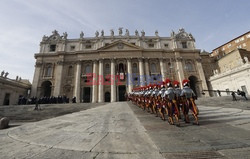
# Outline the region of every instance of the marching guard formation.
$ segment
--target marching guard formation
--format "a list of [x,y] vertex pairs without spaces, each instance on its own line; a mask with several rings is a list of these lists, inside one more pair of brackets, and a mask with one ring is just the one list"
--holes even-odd
[[173,125],[180,126],[179,118],[181,120],[181,111],[184,118],[185,123],[190,123],[189,116],[189,111],[190,109],[195,120],[195,124],[199,125],[198,118],[199,110],[195,103],[196,96],[192,89],[189,86],[189,80],[184,79],[182,83],[183,85],[183,89],[180,88],[180,82],[176,81],[171,82],[170,78],[166,80],[157,84],[151,84],[147,86],[142,87],[134,88],[131,93],[128,94],[128,98],[132,103],[149,112],[156,115],[161,117],[161,119],[165,121],[167,115],[169,124]]

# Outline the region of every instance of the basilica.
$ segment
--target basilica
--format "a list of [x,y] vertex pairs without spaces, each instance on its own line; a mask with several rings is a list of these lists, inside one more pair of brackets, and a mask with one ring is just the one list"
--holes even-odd
[[184,79],[189,79],[191,87],[198,96],[202,96],[202,90],[208,90],[208,83],[206,79],[206,71],[203,70],[202,62],[204,57],[199,49],[195,48],[195,40],[191,33],[187,33],[183,28],[176,32],[172,31],[169,37],[161,37],[156,30],[154,36],[146,36],[145,32],[135,30],[132,34],[128,29],[118,28],[117,35],[113,29],[107,34],[102,30],[96,32],[94,37],[85,37],[82,31],[76,39],[68,39],[68,35],[65,31],[61,36],[55,29],[50,36],[44,36],[40,44],[40,52],[35,54],[36,63],[35,70],[31,92],[31,96],[41,97],[48,96],[66,96],[70,98],[76,97],[76,102],[113,102],[125,100],[125,94],[131,92],[133,88],[147,85],[167,78],[180,81]]

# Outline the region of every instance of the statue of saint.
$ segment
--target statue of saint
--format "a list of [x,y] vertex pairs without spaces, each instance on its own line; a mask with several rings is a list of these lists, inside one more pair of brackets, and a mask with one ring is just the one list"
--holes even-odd
[[138,30],[135,30],[135,35],[138,36],[139,36],[139,34]]
[[95,33],[96,38],[97,37],[99,36],[99,32],[97,30]]
[[159,37],[158,33],[158,29],[157,31],[156,29],[155,34],[158,38]]
[[141,32],[141,36],[144,37],[145,35],[145,31],[143,29]]
[[101,30],[101,35],[103,38],[104,34],[104,30]]
[[7,77],[9,74],[10,73],[6,72],[4,77],[7,78]]
[[114,36],[114,30],[112,29],[109,31],[111,32],[111,36]]
[[67,39],[68,34],[66,33],[68,32],[64,32],[63,35],[63,39]]
[[129,30],[127,28],[126,31],[125,35],[128,36],[129,36]]
[[84,35],[83,31],[81,31],[80,36],[81,39],[83,39]]
[[122,29],[124,28],[121,27],[117,30],[119,30],[119,35],[121,36],[123,32]]
[[2,78],[5,72],[3,70],[1,73],[1,76]]

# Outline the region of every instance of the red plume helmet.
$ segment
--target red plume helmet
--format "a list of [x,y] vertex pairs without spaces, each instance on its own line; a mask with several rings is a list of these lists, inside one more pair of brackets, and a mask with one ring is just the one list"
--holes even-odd
[[176,88],[180,83],[180,82],[175,80],[173,83],[173,84]]
[[171,82],[171,80],[169,79],[165,79],[165,84],[168,86],[170,86]]
[[185,79],[182,81],[183,86],[189,83],[189,80]]

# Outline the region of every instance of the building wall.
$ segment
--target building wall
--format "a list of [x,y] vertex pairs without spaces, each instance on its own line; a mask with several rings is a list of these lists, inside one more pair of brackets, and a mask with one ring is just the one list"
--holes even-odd
[[9,94],[9,104],[7,104],[8,105],[14,105],[18,104],[19,95],[20,96],[28,97],[28,90],[30,90],[31,86],[31,84],[27,84],[20,81],[14,80],[8,78],[0,77],[0,106],[5,104],[6,106],[5,99],[7,94]]
[[[207,89],[206,80],[201,63],[200,50],[195,48],[195,41],[191,34],[186,33],[184,29],[180,29],[177,33],[172,32],[170,37],[159,37],[158,34],[155,36],[133,35],[129,36],[125,35],[99,36],[87,38],[81,37],[78,39],[67,39],[67,35],[60,36],[57,31],[53,31],[52,35],[48,37],[44,36],[40,46],[40,52],[35,55],[36,61],[36,65],[32,89],[32,96],[40,97],[44,95],[44,84],[49,83],[49,89],[51,89],[51,96],[60,96],[65,95],[71,98],[76,96],[78,102],[86,102],[86,96],[90,96],[90,101],[95,102],[103,102],[105,98],[105,93],[110,93],[113,101],[117,101],[121,98],[119,89],[123,89],[117,84],[105,85],[89,85],[87,70],[92,74],[91,80],[100,80],[103,78],[98,78],[109,74],[121,77],[124,75],[125,80],[120,80],[119,84],[125,86],[126,92],[130,92],[132,88],[142,86],[149,84],[145,78],[145,74],[151,77],[161,75],[161,80],[168,78],[181,81],[190,77],[194,77],[196,84],[197,93],[200,95],[203,89]],[[137,64],[137,70],[133,79],[137,78],[137,83],[128,85],[127,80],[133,72],[133,64]],[[106,73],[106,65],[110,65],[108,73]],[[72,66],[72,74],[69,75],[69,67]],[[51,68],[51,74],[48,75],[48,71],[49,65]],[[123,71],[120,70],[120,64],[123,64]]]

